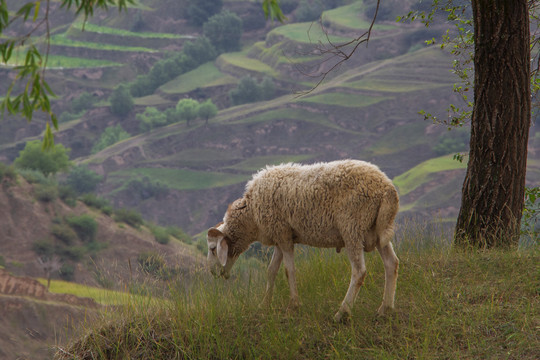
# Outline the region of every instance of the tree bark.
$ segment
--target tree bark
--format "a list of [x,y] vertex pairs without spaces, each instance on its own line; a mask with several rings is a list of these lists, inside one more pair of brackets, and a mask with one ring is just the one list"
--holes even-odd
[[530,84],[530,65],[528,0],[472,0],[475,48],[474,61],[474,104],[471,122],[470,154],[466,176],[462,190],[462,203],[456,226],[455,244],[460,247],[486,248],[497,247],[511,247],[518,244],[522,211],[523,210],[528,137],[530,125],[531,99]]

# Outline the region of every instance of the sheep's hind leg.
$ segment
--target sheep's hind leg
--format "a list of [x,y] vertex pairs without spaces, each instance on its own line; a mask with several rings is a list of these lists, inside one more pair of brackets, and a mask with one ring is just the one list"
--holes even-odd
[[346,321],[348,317],[350,317],[353,304],[360,288],[363,284],[366,274],[366,269],[364,257],[364,252],[362,248],[357,249],[352,247],[347,249],[347,253],[351,264],[351,278],[349,287],[345,297],[338,311],[334,316],[334,320],[338,322],[341,321]]
[[383,248],[377,245],[377,249],[383,261],[384,266],[385,270],[385,286],[384,290],[383,301],[381,305],[378,310],[379,315],[383,315],[389,310],[394,309],[394,299],[398,273],[399,261],[394,251],[391,243],[389,243]]
[[261,305],[266,307],[270,306],[273,294],[273,290],[276,277],[280,266],[283,259],[283,253],[279,247],[275,245],[272,258],[268,268],[267,283],[265,294]]
[[283,253],[283,260],[288,281],[290,290],[290,300],[289,309],[294,309],[298,308],[300,304],[299,299],[296,282],[295,276],[294,255],[294,243],[290,246],[286,246],[281,249]]

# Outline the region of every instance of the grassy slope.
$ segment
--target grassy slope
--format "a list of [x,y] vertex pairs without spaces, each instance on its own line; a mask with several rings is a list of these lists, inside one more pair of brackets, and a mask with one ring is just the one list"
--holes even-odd
[[[540,342],[538,331],[540,321],[539,272],[530,270],[540,261],[538,248],[512,252],[492,251],[467,254],[451,252],[446,247],[420,251],[405,250],[409,247],[404,243],[397,248],[401,262],[396,299],[396,312],[384,317],[378,317],[375,311],[381,300],[384,277],[382,263],[376,254],[367,255],[368,275],[357,299],[350,324],[334,324],[332,318],[348,286],[349,266],[345,256],[331,251],[310,251],[297,259],[297,276],[302,305],[298,312],[287,311],[288,289],[283,275],[279,275],[272,309],[260,309],[257,305],[263,294],[265,266],[246,261],[234,274],[235,278],[225,282],[204,277],[186,292],[177,293],[178,286],[171,286],[171,302],[155,302],[151,305],[140,301],[135,301],[113,313],[106,313],[101,321],[87,323],[84,337],[77,339],[65,351],[83,358],[91,353],[98,359],[124,358],[141,359],[199,358],[318,359],[406,359],[476,358],[491,359],[537,359]],[[57,359],[68,359],[63,353],[58,353]]]

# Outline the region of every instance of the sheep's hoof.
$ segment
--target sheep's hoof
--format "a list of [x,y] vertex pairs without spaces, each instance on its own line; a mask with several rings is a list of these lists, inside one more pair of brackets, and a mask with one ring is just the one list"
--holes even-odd
[[349,324],[350,323],[351,315],[349,312],[344,312],[338,311],[334,316],[334,322],[339,323],[345,324]]
[[394,309],[395,308],[388,306],[382,305],[378,308],[377,312],[379,316],[383,316],[388,314],[392,312]]
[[300,305],[299,301],[297,300],[291,300],[288,305],[287,307],[287,311],[291,312],[295,312],[299,309]]

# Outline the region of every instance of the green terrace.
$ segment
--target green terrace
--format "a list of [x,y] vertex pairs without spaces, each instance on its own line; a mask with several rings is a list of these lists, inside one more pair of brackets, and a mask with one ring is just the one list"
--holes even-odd
[[50,39],[50,44],[53,46],[61,46],[76,47],[99,50],[112,51],[139,52],[158,52],[154,49],[142,47],[123,46],[108,44],[73,40],[67,37],[66,34],[52,35]]

